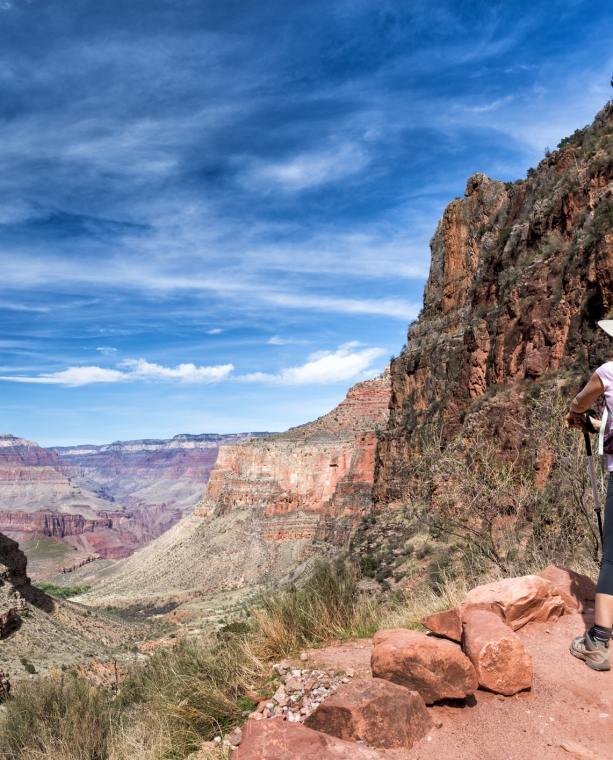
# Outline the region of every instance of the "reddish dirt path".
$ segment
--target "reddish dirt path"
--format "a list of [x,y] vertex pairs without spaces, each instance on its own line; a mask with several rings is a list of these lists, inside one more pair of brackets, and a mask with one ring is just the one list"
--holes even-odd
[[[532,691],[502,699],[494,694],[480,691],[463,706],[442,705],[429,708],[434,716],[442,721],[442,726],[408,752],[388,751],[389,756],[402,760],[564,760],[579,758],[586,760],[613,760],[613,672],[595,673],[583,663],[570,655],[568,648],[572,638],[583,633],[593,621],[590,616],[575,613],[554,623],[530,623],[518,632],[533,659],[534,679]],[[309,667],[342,670],[352,667],[361,675],[370,674],[371,640],[361,640],[310,652]]]

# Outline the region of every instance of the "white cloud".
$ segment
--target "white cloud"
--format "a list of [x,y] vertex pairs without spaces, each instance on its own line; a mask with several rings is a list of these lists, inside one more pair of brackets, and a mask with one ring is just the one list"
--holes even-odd
[[342,345],[336,352],[318,352],[309,356],[307,362],[301,366],[286,368],[275,374],[256,372],[238,378],[246,382],[262,382],[283,385],[327,384],[349,380],[366,371],[371,366],[373,361],[386,352],[380,348],[365,349],[360,351],[351,351],[358,345],[356,341]]
[[234,365],[230,364],[211,366],[203,366],[197,367],[192,363],[181,364],[174,368],[165,367],[161,365],[147,362],[143,359],[129,360],[122,362],[119,366],[128,368],[132,379],[177,379],[187,383],[204,383],[222,380],[234,369]]
[[98,347],[96,350],[100,352],[101,354],[106,355],[112,355],[118,351],[118,349],[114,347],[111,347],[107,346],[105,347]]
[[318,296],[278,293],[271,293],[261,297],[279,306],[290,308],[302,308],[323,311],[353,314],[372,314],[383,315],[405,320],[410,320],[416,317],[421,308],[421,304],[408,302],[403,299],[390,298],[386,299],[352,299],[323,296]]
[[257,166],[247,176],[247,185],[273,182],[290,191],[297,191],[335,181],[360,171],[368,164],[369,158],[363,149],[357,145],[347,143],[329,150],[320,152],[304,153],[284,162]]
[[305,341],[293,338],[283,338],[279,335],[276,335],[269,339],[268,344],[272,345],[276,345],[280,346],[297,344],[304,343]]
[[4,376],[0,378],[2,380],[24,383],[53,384],[59,384],[74,387],[97,383],[119,382],[131,379],[128,375],[120,371],[102,368],[95,366],[81,366],[79,367],[71,367],[62,371],[51,373],[44,373],[35,377],[11,376]]
[[35,377],[13,376],[1,376],[0,380],[24,383],[49,384],[56,384],[71,387],[77,387],[97,383],[107,383],[126,382],[138,380],[178,380],[185,383],[207,383],[219,381],[227,377],[235,367],[231,364],[203,367],[196,367],[193,363],[181,364],[174,368],[166,367],[140,359],[123,361],[119,366],[129,371],[124,371],[90,366],[70,367],[65,370],[52,373],[44,373]]
[[207,334],[212,335],[220,334],[222,331],[223,330],[219,328],[215,328],[208,331],[207,330]]
[[[0,376],[0,380],[21,383],[60,385],[68,387],[77,387],[98,383],[115,383],[141,381],[175,381],[188,384],[214,383],[227,379],[235,368],[233,364],[198,366],[192,363],[184,363],[171,368],[141,359],[129,359],[118,364],[116,370],[94,366],[73,366],[61,371],[40,374],[36,376]],[[283,369],[277,373],[256,372],[234,378],[243,382],[262,382],[281,385],[329,384],[357,378],[361,379],[373,371],[372,362],[386,352],[382,348],[358,349],[362,344],[355,340],[341,345],[336,351],[321,351],[311,354],[303,365]]]

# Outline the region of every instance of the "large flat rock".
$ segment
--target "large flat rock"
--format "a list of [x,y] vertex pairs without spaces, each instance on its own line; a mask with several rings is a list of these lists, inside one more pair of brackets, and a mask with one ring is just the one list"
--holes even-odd
[[291,723],[278,719],[256,721],[249,721],[245,724],[241,746],[232,755],[232,760],[383,760],[389,756],[381,752],[353,742],[345,741],[309,728],[297,723]]
[[384,679],[418,692],[428,705],[443,699],[462,699],[471,694],[477,689],[478,685],[474,667],[458,645],[446,640],[415,631],[403,629],[394,629],[378,631],[373,640],[374,646],[371,659],[373,677]]
[[379,678],[367,678],[340,686],[334,695],[325,700],[305,722],[306,726],[344,740],[353,741],[363,740],[373,747],[393,749],[400,748],[409,749],[434,727],[422,697],[416,692],[394,683]]

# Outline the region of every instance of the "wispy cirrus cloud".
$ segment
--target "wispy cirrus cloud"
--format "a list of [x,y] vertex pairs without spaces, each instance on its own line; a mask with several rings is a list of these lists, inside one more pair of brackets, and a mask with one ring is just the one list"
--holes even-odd
[[331,149],[299,154],[283,162],[270,162],[263,164],[257,164],[248,170],[243,181],[249,187],[258,186],[264,189],[273,185],[277,185],[290,192],[296,192],[337,181],[363,170],[368,163],[369,159],[363,147],[355,144],[346,143]]

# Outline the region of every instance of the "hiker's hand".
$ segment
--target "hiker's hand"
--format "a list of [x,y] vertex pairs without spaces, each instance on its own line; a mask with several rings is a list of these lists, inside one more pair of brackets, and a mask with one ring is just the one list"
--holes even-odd
[[565,425],[567,429],[580,429],[584,433],[589,433],[587,426],[585,422],[585,413],[569,412],[565,419]]

